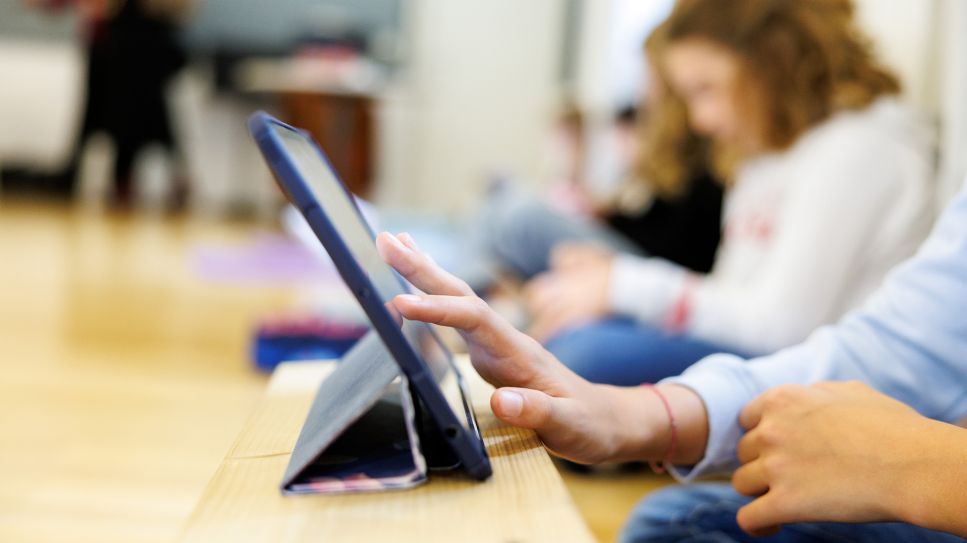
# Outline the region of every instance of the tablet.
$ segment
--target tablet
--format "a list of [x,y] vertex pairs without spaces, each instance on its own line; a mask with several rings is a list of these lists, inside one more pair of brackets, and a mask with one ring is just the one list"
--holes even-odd
[[472,477],[482,480],[490,476],[492,471],[463,380],[453,363],[452,356],[428,324],[403,318],[389,303],[395,296],[412,292],[407,284],[380,256],[375,245],[375,235],[364,219],[352,196],[338,178],[322,151],[306,132],[289,126],[263,112],[257,112],[249,120],[249,129],[283,193],[302,214],[332,259],[340,275],[357,299],[385,346],[408,379],[412,388],[464,470]]

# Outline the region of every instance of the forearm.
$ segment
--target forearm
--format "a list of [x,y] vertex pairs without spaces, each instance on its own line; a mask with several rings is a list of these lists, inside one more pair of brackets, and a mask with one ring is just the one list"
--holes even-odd
[[951,533],[967,538],[967,495],[964,491],[967,486],[967,430],[950,424],[928,420],[921,431],[914,432],[915,438],[905,445],[909,464],[906,468],[887,476],[891,485],[883,494],[888,512],[892,518],[927,528]]

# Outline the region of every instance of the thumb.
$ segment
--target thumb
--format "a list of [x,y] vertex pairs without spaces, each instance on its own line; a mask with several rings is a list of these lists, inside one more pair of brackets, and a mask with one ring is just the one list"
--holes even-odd
[[603,459],[599,445],[589,434],[593,432],[594,424],[593,419],[581,404],[572,398],[552,396],[540,391],[530,389],[509,387],[498,389],[491,398],[491,407],[497,418],[513,426],[534,430],[549,451],[558,456],[582,463],[593,463]]
[[538,430],[551,424],[556,420],[555,403],[558,399],[536,390],[521,388],[504,387],[497,390],[491,398],[491,407],[495,415],[503,421],[514,426]]

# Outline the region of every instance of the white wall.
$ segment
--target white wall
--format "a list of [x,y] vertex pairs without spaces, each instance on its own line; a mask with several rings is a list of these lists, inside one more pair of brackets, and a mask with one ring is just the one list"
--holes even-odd
[[904,98],[920,111],[932,125],[940,145],[940,99],[936,52],[940,33],[937,24],[938,9],[942,0],[856,0],[857,15],[861,25],[873,40],[876,52],[883,62],[899,76],[902,84]]
[[885,61],[899,73],[903,81],[906,96],[936,123],[939,147],[938,200],[942,206],[959,189],[967,172],[967,3],[963,0],[857,0],[861,22],[873,38]]
[[70,41],[43,41],[32,39],[8,39],[0,40],[0,134],[0,162],[7,163],[14,161],[19,165],[37,166],[50,170],[56,170],[66,158],[73,143],[80,114],[79,104],[82,92],[83,64],[79,48]]
[[936,12],[939,4],[938,0],[855,0],[857,8],[857,15],[861,25],[872,37],[877,51],[887,64],[899,74],[904,86],[904,94],[914,103],[932,113],[936,109],[937,93],[936,84],[933,80],[933,61]]
[[944,0],[941,9],[940,26],[942,37],[939,59],[940,72],[939,105],[941,124],[941,144],[944,151],[941,157],[939,196],[942,202],[948,200],[964,183],[964,178],[967,173],[967,3],[963,0]]
[[414,0],[410,6],[410,46],[407,72],[404,81],[389,93],[379,113],[377,202],[394,207],[405,206],[454,212],[466,211],[474,207],[489,174],[506,170],[527,179],[538,178],[541,170],[541,148],[559,96],[557,82],[565,3],[558,0],[492,0],[476,2],[445,0]]

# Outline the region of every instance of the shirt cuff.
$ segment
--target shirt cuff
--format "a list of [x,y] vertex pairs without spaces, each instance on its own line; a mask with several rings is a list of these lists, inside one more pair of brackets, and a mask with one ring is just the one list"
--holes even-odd
[[695,466],[671,466],[668,471],[681,482],[690,482],[699,477],[732,472],[738,465],[736,451],[737,443],[744,433],[739,423],[739,415],[746,404],[758,394],[750,389],[737,374],[746,361],[733,355],[718,354],[707,357],[681,375],[662,380],[661,384],[673,384],[688,387],[700,396],[705,406],[709,427],[708,441],[703,459]]
[[669,262],[656,258],[644,258],[622,254],[615,257],[612,264],[609,303],[611,311],[617,314],[628,316],[647,323],[660,326],[666,324],[670,312],[684,292],[688,274],[684,269]]

